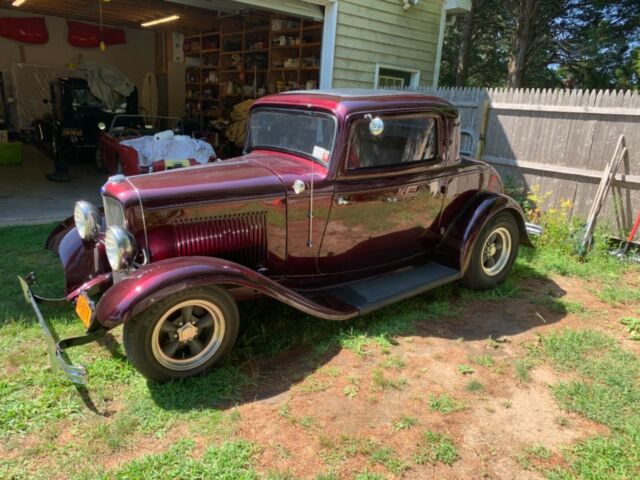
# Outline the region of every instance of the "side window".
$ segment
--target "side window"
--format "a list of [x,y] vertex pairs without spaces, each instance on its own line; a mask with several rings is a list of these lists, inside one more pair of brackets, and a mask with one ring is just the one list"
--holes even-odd
[[411,163],[437,160],[437,136],[436,119],[428,116],[406,116],[404,117],[382,117],[384,128],[382,135],[374,136],[369,131],[369,120],[359,120],[354,123],[351,129],[349,146],[348,163],[348,170],[405,165]]

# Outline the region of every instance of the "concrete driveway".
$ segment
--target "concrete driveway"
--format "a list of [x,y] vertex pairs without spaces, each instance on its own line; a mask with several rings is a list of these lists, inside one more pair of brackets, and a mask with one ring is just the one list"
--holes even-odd
[[67,183],[51,182],[45,178],[45,174],[53,171],[53,162],[47,155],[34,146],[25,144],[23,151],[23,163],[19,165],[0,165],[0,226],[45,223],[62,220],[72,215],[74,204],[77,200],[83,199],[92,202],[97,206],[101,205],[99,189],[106,182],[107,174],[99,173],[91,160],[78,161],[71,164],[71,182]]

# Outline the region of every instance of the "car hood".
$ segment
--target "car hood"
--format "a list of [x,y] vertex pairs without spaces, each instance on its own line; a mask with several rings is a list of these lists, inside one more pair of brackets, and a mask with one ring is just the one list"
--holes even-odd
[[250,198],[274,196],[284,196],[284,188],[280,176],[260,162],[260,156],[250,155],[234,159],[198,166],[127,177],[124,181],[107,183],[103,188],[103,194],[117,198],[125,207],[141,204],[144,209],[209,202],[218,202],[227,199]]

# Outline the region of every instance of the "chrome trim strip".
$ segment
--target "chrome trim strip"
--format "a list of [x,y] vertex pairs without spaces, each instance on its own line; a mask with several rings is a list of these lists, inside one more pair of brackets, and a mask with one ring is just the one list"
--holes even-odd
[[141,198],[139,191],[135,185],[130,179],[129,177],[125,177],[125,181],[132,187],[136,194],[138,199],[141,211],[141,215],[143,226],[145,241],[145,249],[149,249],[148,235],[147,230],[145,215],[143,204]]

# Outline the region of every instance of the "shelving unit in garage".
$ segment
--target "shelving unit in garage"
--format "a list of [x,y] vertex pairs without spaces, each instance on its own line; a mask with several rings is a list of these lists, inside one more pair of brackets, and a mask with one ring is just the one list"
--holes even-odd
[[271,15],[251,17],[233,17],[221,21],[219,29],[185,37],[185,56],[188,64],[186,68],[186,109],[188,114],[204,118],[205,122],[221,117],[226,117],[234,105],[249,98],[257,98],[263,95],[294,89],[317,88],[319,79],[322,26],[321,22]]
[[[185,71],[185,104],[187,113],[193,116],[200,115],[215,118],[220,115],[219,81],[220,75],[220,31],[213,31],[191,36],[185,38],[185,56],[187,64]],[[189,59],[196,59],[195,65],[189,66]]]

